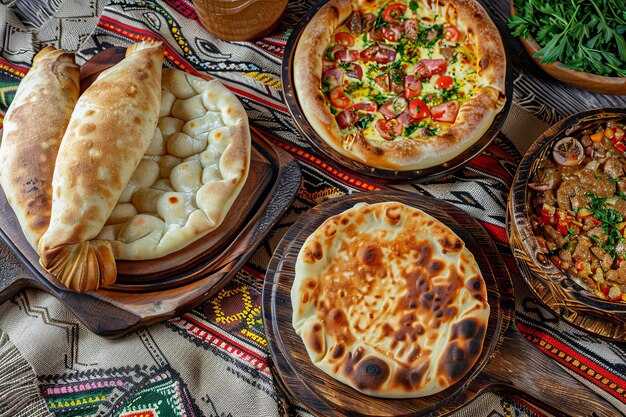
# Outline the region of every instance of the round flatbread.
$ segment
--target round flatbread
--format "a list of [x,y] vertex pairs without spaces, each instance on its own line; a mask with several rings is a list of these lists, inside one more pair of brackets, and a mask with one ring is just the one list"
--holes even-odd
[[158,124],[150,145],[97,238],[109,241],[116,259],[139,260],[158,258],[181,249],[220,226],[246,181],[250,162],[251,140],[246,112],[237,98],[217,80],[206,80],[175,69],[163,69],[161,94],[162,98]]
[[403,171],[427,168],[449,161],[470,147],[486,132],[505,102],[506,57],[498,30],[486,12],[476,0],[409,1],[369,0],[331,0],[318,11],[305,28],[296,46],[294,61],[294,85],[301,109],[310,124],[325,142],[342,155],[373,167]]
[[472,367],[481,353],[490,311],[485,283],[475,259],[462,240],[441,222],[421,211],[397,202],[370,204],[361,203],[325,221],[304,243],[296,261],[295,278],[291,293],[294,327],[304,344],[312,362],[330,376],[368,395],[389,398],[410,398],[426,396],[442,391],[462,378]]

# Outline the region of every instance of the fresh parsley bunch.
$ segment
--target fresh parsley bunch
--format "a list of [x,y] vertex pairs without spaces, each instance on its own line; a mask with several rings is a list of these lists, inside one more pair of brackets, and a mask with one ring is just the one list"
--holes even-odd
[[514,36],[521,36],[527,39],[532,37],[542,48],[534,57],[541,57],[541,63],[549,64],[558,60],[570,69],[606,76],[626,76],[626,0],[515,0],[514,5],[519,15],[509,17],[508,25]]

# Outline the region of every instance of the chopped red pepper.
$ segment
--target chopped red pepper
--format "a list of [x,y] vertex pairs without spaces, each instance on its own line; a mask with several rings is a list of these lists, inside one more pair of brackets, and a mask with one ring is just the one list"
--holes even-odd
[[602,288],[601,291],[605,296],[608,296],[610,289],[610,287],[606,286]]
[[575,266],[578,271],[579,269],[579,271],[584,269],[584,262],[581,261],[577,259],[574,259],[575,263]]
[[604,133],[606,137],[610,139],[610,140],[614,145],[616,149],[620,152],[622,152],[626,151],[626,145],[623,140],[624,139],[624,135],[615,135],[615,129],[609,128],[607,128]]
[[594,217],[592,215],[591,219],[594,224],[594,225],[598,226],[598,225],[602,224],[602,222]]
[[556,212],[554,207],[550,206],[548,206],[544,204],[544,205],[540,211],[540,216],[538,220],[539,224],[553,224],[554,222],[555,212]]
[[565,236],[566,235],[569,233],[569,221],[565,220],[559,220],[557,224],[557,226],[556,231]]

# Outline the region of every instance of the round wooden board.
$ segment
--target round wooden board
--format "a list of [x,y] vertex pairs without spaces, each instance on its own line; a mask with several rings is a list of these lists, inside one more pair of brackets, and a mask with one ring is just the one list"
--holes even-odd
[[232,278],[263,240],[273,226],[289,207],[300,185],[301,175],[297,161],[284,151],[264,141],[256,132],[253,146],[260,150],[270,164],[270,180],[266,187],[256,190],[256,203],[248,213],[239,213],[240,221],[235,230],[229,232],[228,241],[216,252],[199,253],[184,264],[182,269],[178,265],[169,272],[165,269],[156,279],[136,277],[134,283],[119,283],[109,288],[82,294],[67,290],[40,266],[38,256],[25,239],[4,194],[0,188],[0,236],[15,254],[24,267],[23,274],[5,277],[0,267],[0,303],[24,288],[37,288],[47,291],[58,298],[94,333],[108,337],[118,337],[153,323],[165,320],[190,310],[216,293]]
[[[477,221],[461,210],[440,200],[399,192],[372,192],[346,196],[330,200],[312,209],[294,223],[279,244],[269,264],[263,291],[262,311],[266,335],[271,352],[272,370],[281,388],[298,399],[313,413],[321,416],[440,416],[451,412],[467,404],[483,392],[509,392],[519,396],[555,416],[589,416],[592,409],[599,416],[607,417],[617,415],[616,409],[570,376],[557,364],[523,338],[513,323],[514,297],[510,275],[494,243]],[[491,314],[483,350],[477,363],[463,379],[448,389],[436,395],[414,399],[384,399],[367,396],[333,379],[312,364],[301,340],[292,327],[292,313],[290,292],[294,277],[294,263],[302,243],[324,220],[349,208],[358,202],[375,203],[385,201],[398,201],[423,210],[445,223],[463,239],[478,261],[487,285]],[[570,399],[566,404],[561,400],[566,397]]]
[[295,89],[293,77],[293,61],[298,41],[308,23],[322,6],[323,7],[329,0],[321,0],[306,13],[300,22],[294,29],[286,44],[283,57],[282,74],[283,89],[288,109],[299,131],[318,152],[343,166],[343,169],[358,175],[365,175],[374,181],[385,183],[413,183],[429,181],[449,175],[462,168],[489,146],[501,130],[510,109],[513,97],[513,81],[512,66],[507,48],[503,41],[506,58],[506,68],[505,91],[506,101],[504,107],[496,116],[488,130],[474,144],[457,156],[444,163],[431,167],[418,170],[403,171],[375,168],[340,154],[324,141],[309,123],[300,106]]
[[[33,287],[47,291],[61,300],[93,332],[106,337],[118,337],[144,326],[173,317],[193,308],[216,293],[233,277],[262,241],[275,223],[288,208],[300,187],[301,175],[297,161],[291,155],[267,141],[258,130],[252,129],[251,166],[244,188],[235,201],[226,219],[220,228],[177,252],[161,258],[143,261],[118,261],[118,280],[114,285],[90,293],[80,294],[68,290],[39,264],[39,257],[26,240],[4,194],[0,188],[0,234],[25,268],[25,275],[4,277],[0,268],[0,301],[4,301],[23,288]],[[81,90],[85,90],[100,73],[123,59],[127,48],[113,47],[98,53],[81,67]]]
[[[263,304],[266,329],[275,366],[286,387],[315,412],[321,415],[349,415],[372,416],[422,415],[437,411],[451,410],[466,402],[478,387],[471,382],[481,371],[501,341],[499,337],[508,326],[511,315],[511,303],[503,302],[503,298],[511,295],[511,281],[505,266],[492,242],[478,223],[466,214],[453,206],[424,197],[405,194],[373,193],[335,199],[316,207],[298,220],[286,234],[275,253],[267,273]],[[372,203],[392,200],[401,202],[425,211],[450,227],[465,243],[476,258],[487,284],[490,317],[482,352],[475,366],[456,384],[440,393],[426,397],[404,400],[387,400],[368,396],[340,383],[312,365],[301,339],[295,332],[291,324],[292,314],[290,292],[294,277],[295,261],[304,240],[328,217],[344,211],[358,202]]]

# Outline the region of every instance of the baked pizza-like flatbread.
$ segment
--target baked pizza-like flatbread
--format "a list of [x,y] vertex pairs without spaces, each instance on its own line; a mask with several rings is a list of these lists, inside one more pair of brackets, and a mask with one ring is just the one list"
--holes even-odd
[[294,61],[294,83],[298,100],[305,117],[322,139],[340,154],[373,167],[402,171],[428,168],[450,160],[470,147],[485,133],[505,103],[506,58],[499,32],[487,13],[476,0],[396,0],[330,0],[314,16],[304,30],[296,47]]
[[36,250],[39,240],[48,227],[52,197],[52,176],[58,149],[68,124],[79,94],[79,69],[74,60],[73,54],[47,46],[36,55],[31,68],[20,84],[13,100],[4,118],[2,140],[0,147],[0,183],[9,203],[14,211],[24,234],[31,246]]
[[39,242],[40,261],[42,266],[69,288],[79,292],[91,291],[114,282],[116,275],[115,259],[109,241],[92,240],[98,235],[150,144],[157,124],[161,101],[161,71],[163,60],[163,48],[161,43],[142,42],[128,47],[124,60],[101,73],[97,79],[80,97],[76,105],[58,153],[52,181],[52,207],[49,227]]
[[163,69],[162,100],[158,125],[151,143],[97,239],[109,241],[116,259],[133,260],[151,259],[167,255],[182,248],[220,226],[242,188],[248,175],[250,161],[251,141],[247,116],[239,100],[217,80],[208,81],[175,69]]
[[442,391],[462,378],[472,367],[481,353],[490,312],[485,283],[475,259],[462,240],[441,222],[419,210],[397,202],[370,204],[363,203],[330,218],[314,231],[304,243],[296,261],[294,282],[291,292],[293,311],[293,325],[304,344],[312,362],[330,376],[368,395],[389,398],[410,398],[426,396]]

